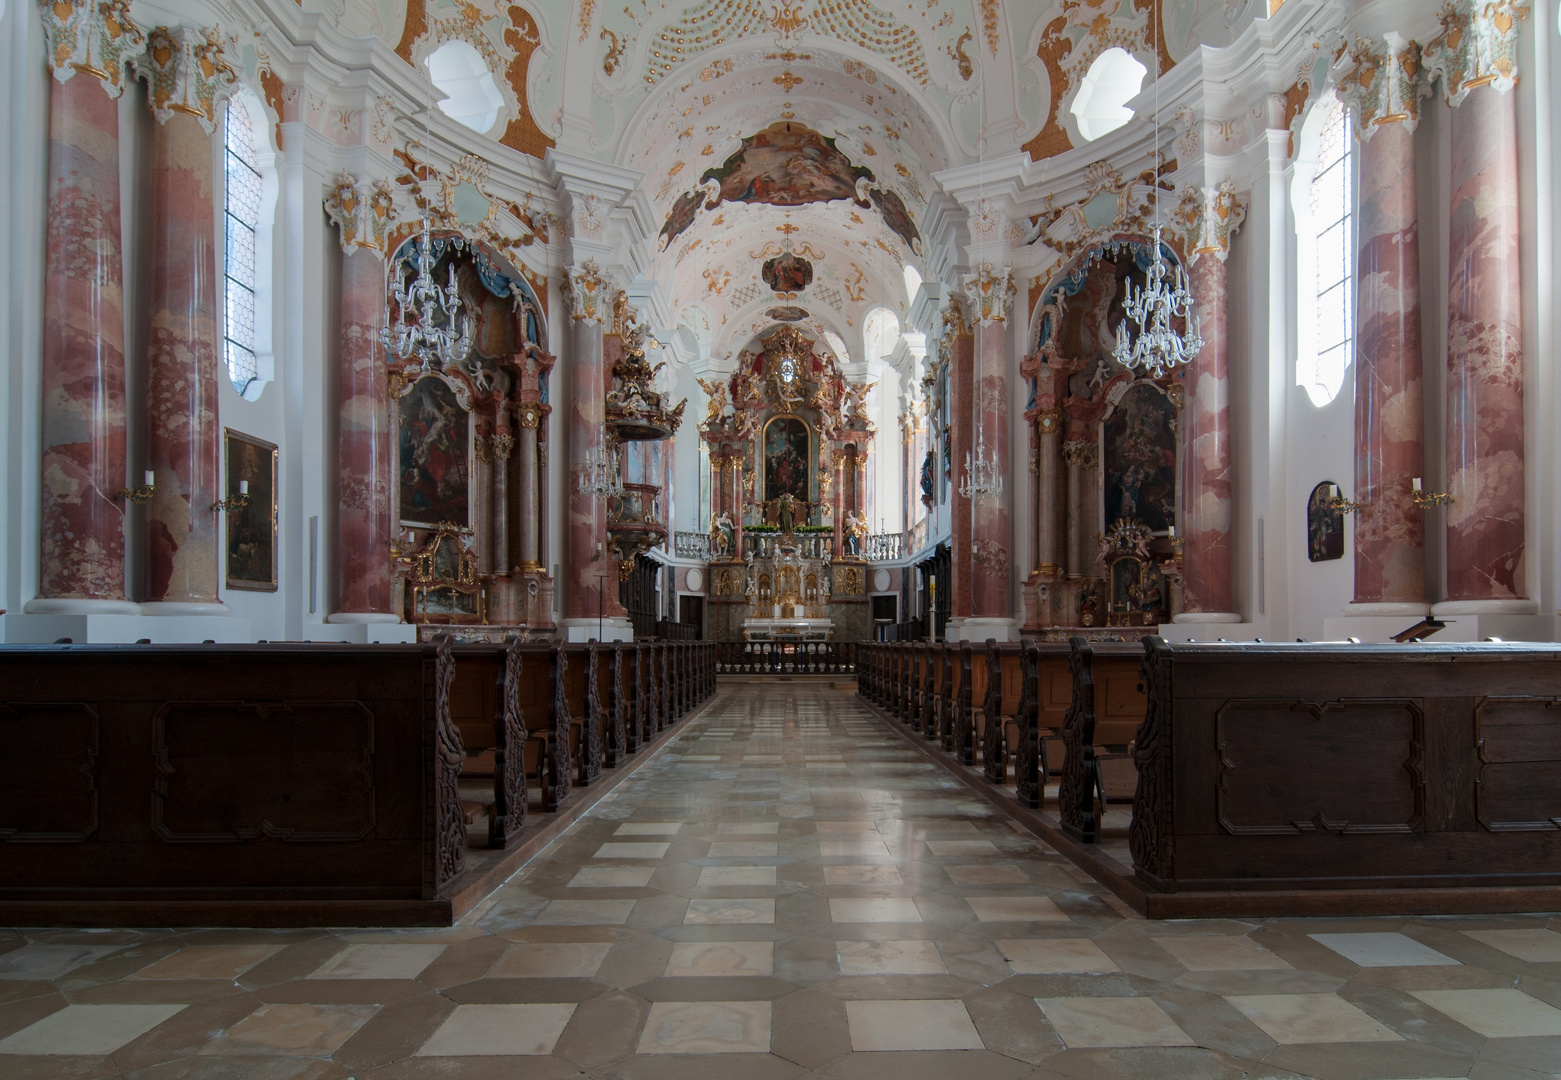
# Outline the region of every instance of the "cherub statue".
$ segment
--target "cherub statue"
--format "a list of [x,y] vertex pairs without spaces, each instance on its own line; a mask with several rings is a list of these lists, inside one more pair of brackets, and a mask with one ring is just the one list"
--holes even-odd
[[728,403],[728,390],[725,382],[719,378],[708,381],[696,378],[697,383],[709,397],[707,409],[706,427],[712,427],[719,423],[723,417]]
[[844,385],[841,404],[843,424],[853,420],[866,422],[870,420],[867,410],[866,402],[867,396],[876,385],[876,380],[855,387],[848,383]]

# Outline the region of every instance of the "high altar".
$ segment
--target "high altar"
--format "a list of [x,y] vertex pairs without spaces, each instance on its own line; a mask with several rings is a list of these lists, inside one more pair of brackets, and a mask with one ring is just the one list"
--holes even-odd
[[712,504],[711,527],[712,635],[718,640],[859,640],[870,636],[866,568],[860,552],[867,530],[864,505],[866,468],[875,430],[867,415],[866,396],[873,384],[851,385],[840,372],[835,359],[795,327],[783,326],[740,355],[736,372],[726,381],[700,382],[710,397],[707,417],[699,432],[710,451]]

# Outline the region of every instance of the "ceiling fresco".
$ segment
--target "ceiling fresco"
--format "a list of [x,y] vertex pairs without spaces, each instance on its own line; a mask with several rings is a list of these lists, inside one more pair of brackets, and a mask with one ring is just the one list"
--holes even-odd
[[540,158],[553,146],[638,172],[660,233],[646,275],[660,281],[677,322],[705,349],[722,356],[775,320],[766,313],[778,303],[807,313],[808,325],[861,349],[861,324],[876,305],[905,314],[904,266],[931,277],[922,232],[943,171],[1022,150],[1038,161],[1083,144],[1066,105],[1095,58],[1110,47],[1125,48],[1146,65],[1168,70],[1200,45],[1227,45],[1267,3],[1255,0],[546,0],[341,0],[340,12],[324,11],[350,33],[375,36],[413,65],[446,40],[468,40],[488,62],[505,102],[487,138],[518,153]]

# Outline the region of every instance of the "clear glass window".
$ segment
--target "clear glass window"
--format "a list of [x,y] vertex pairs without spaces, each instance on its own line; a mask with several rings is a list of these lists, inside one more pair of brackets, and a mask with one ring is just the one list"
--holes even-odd
[[226,106],[224,128],[225,135],[224,172],[225,191],[224,212],[225,251],[224,256],[224,357],[230,378],[236,390],[242,395],[259,376],[256,351],[257,236],[263,187],[255,146],[255,135],[249,111],[243,104],[231,101]]

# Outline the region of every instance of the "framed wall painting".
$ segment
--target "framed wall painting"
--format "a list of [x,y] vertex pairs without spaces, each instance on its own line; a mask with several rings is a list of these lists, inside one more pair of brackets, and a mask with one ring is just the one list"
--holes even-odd
[[470,471],[471,417],[452,388],[443,378],[433,375],[419,378],[397,402],[398,415],[399,520],[404,524],[431,528],[448,523],[463,528],[470,527]]
[[240,496],[242,484],[247,483],[248,505],[226,509],[225,557],[226,587],[234,590],[277,591],[277,499],[278,449],[275,444],[229,429],[224,429],[225,473],[222,498],[231,502]]
[[1330,492],[1335,484],[1332,480],[1325,480],[1314,487],[1307,501],[1307,550],[1309,562],[1331,561],[1342,558],[1344,554],[1344,514],[1329,505]]

